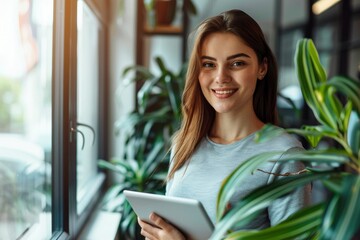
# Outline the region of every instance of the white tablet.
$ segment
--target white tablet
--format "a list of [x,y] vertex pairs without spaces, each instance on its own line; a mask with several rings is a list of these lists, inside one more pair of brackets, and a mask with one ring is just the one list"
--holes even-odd
[[149,219],[149,215],[153,212],[157,214],[165,219],[185,234],[186,234],[189,239],[206,240],[210,237],[213,231],[214,227],[202,204],[198,200],[153,194],[126,190],[125,189],[124,194],[126,198],[139,218],[147,222],[151,222]]

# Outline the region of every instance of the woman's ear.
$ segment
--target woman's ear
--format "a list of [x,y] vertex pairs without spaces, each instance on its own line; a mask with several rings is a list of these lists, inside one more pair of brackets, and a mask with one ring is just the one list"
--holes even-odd
[[259,67],[258,75],[258,79],[261,80],[264,78],[266,74],[268,69],[268,65],[267,58],[264,58],[262,62]]

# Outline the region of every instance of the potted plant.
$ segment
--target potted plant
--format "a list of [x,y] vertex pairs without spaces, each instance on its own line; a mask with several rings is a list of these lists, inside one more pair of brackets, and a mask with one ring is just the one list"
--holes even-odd
[[[174,19],[176,13],[177,1],[175,0],[144,0],[144,6],[147,14],[147,18],[148,24],[150,27],[161,26],[171,25]],[[190,14],[196,15],[197,14],[197,10],[195,5],[194,4],[191,0],[184,0],[184,4],[186,4],[186,11]]]
[[[313,126],[304,126],[300,129],[286,129],[286,131],[303,136],[310,144],[312,148],[306,151],[291,153],[279,161],[301,161],[315,165],[321,163],[321,167],[308,167],[305,173],[286,177],[253,191],[225,214],[226,205],[234,190],[247,175],[256,170],[260,164],[270,160],[279,153],[272,152],[261,154],[249,159],[232,172],[224,181],[219,192],[217,206],[217,223],[211,239],[291,239],[351,239],[359,231],[360,219],[360,127],[359,119],[360,111],[360,85],[358,81],[342,76],[336,76],[328,80],[319,59],[317,51],[311,39],[303,39],[298,42],[295,58],[297,73],[304,99],[313,112],[320,125]],[[235,226],[239,226],[256,217],[257,213],[266,207],[274,200],[291,192],[297,188],[313,181],[320,181],[332,193],[330,198],[299,211],[280,223],[264,230],[238,231],[230,231]],[[265,141],[278,134],[280,129],[267,124],[257,136],[257,141]],[[326,149],[318,149],[317,146],[321,139],[329,139],[335,142],[337,147]],[[340,94],[347,98],[346,102],[342,103],[339,98]]]
[[130,78],[130,82],[139,81],[143,83],[137,94],[137,106],[135,110],[116,122],[117,133],[121,133],[126,134],[124,155],[119,158],[114,158],[110,161],[100,160],[99,166],[119,174],[120,181],[113,184],[108,191],[104,199],[104,209],[111,211],[120,211],[122,214],[120,225],[120,230],[124,238],[137,239],[136,233],[138,233],[136,216],[123,194],[123,190],[127,189],[145,192],[160,193],[164,194],[165,187],[164,182],[167,174],[169,155],[167,154],[171,143],[170,139],[174,132],[178,129],[180,122],[181,111],[180,107],[181,103],[181,95],[184,83],[185,65],[177,75],[167,68],[161,58],[157,57],[155,59],[160,71],[158,75],[153,74],[149,69],[142,66],[130,66],[123,71],[123,80],[130,74],[134,73],[133,78]]

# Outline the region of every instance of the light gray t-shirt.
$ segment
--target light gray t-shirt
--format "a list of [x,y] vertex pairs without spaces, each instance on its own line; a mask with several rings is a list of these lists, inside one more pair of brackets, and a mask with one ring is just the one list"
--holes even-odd
[[[213,223],[216,221],[216,202],[219,189],[224,178],[228,176],[238,165],[250,157],[260,153],[272,151],[286,151],[290,150],[303,149],[301,143],[294,137],[285,133],[269,141],[262,143],[254,143],[255,132],[239,141],[229,144],[218,144],[205,137],[200,143],[198,147],[191,157],[190,161],[181,168],[175,173],[174,178],[169,181],[166,187],[166,195],[196,199],[200,201],[203,205]],[[262,229],[278,223],[310,202],[310,185],[296,191],[292,194],[275,201],[252,222],[245,228],[250,229]],[[263,171],[257,171],[245,179],[231,199],[230,204],[232,205],[254,189],[272,182],[276,177],[268,172],[282,174],[289,172],[297,172],[303,169],[304,165],[298,162],[293,163],[268,162],[258,167]]]

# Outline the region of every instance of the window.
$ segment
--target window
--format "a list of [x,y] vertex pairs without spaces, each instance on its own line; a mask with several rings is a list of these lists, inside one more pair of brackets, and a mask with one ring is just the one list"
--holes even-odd
[[281,14],[280,18],[281,22],[280,24],[282,28],[287,28],[292,27],[296,25],[298,26],[305,23],[307,21],[308,15],[307,9],[308,7],[308,0],[277,0],[280,1],[281,7]]
[[105,96],[104,89],[105,80],[104,75],[104,47],[105,43],[104,24],[99,21],[93,10],[89,5],[89,1],[66,1],[56,0],[57,6],[56,11],[56,26],[54,38],[55,45],[54,54],[54,99],[56,99],[54,110],[54,129],[59,135],[54,138],[55,144],[54,162],[57,164],[53,179],[55,183],[54,193],[54,214],[53,223],[57,232],[67,234],[73,237],[77,236],[99,198],[100,192],[104,177],[98,170],[96,161],[104,155],[104,146],[99,144],[104,142],[106,113],[103,109]]
[[360,0],[352,0],[352,8],[356,10],[359,10],[360,8]]
[[308,15],[308,0],[278,0],[279,4],[278,28],[279,28],[279,42],[277,51],[278,55],[279,71],[279,84],[278,89],[280,94],[278,98],[277,104],[280,120],[280,124],[284,127],[298,127],[301,123],[301,116],[299,111],[295,111],[293,106],[290,104],[289,99],[295,105],[297,109],[302,109],[304,106],[304,101],[295,69],[294,59],[296,46],[299,39],[304,37],[304,27],[307,21]]
[[97,170],[97,162],[98,158],[106,158],[104,145],[105,133],[106,111],[104,107],[105,89],[104,67],[105,51],[105,23],[98,20],[99,12],[95,16],[93,8],[87,4],[94,1],[32,0],[0,0],[0,157],[0,238],[28,240],[76,238],[99,198],[101,188],[105,176]]
[[325,24],[317,25],[314,30],[314,38],[313,38],[317,48],[321,62],[328,75],[330,77],[336,74],[337,69],[338,57],[338,51],[336,51],[336,45],[338,41],[339,32],[338,31],[339,28],[337,22],[333,21]]
[[278,98],[277,104],[279,112],[281,124],[285,127],[291,127],[299,125],[301,120],[299,114],[294,113],[293,107],[286,99],[290,99],[295,105],[297,109],[302,109],[304,104],[304,100],[301,91],[296,72],[295,67],[294,61],[295,51],[298,40],[303,37],[303,31],[300,29],[296,29],[284,32],[281,36],[281,46],[288,46],[280,48],[279,69],[279,93],[283,96]]
[[[294,42],[303,37],[312,38],[319,54],[320,60],[329,78],[335,75],[348,75],[358,79],[359,73],[359,61],[357,61],[359,54],[359,46],[360,46],[358,30],[359,26],[359,0],[348,0],[340,1],[330,7],[324,11],[317,15],[312,12],[312,5],[315,1],[306,0],[300,1],[299,7],[293,8],[294,4],[298,4],[298,0],[278,0],[277,8],[280,13],[280,18],[277,24],[278,31],[280,32],[280,42],[278,51],[279,67],[279,85],[281,93],[290,85],[292,91],[285,91],[290,94],[283,94],[296,101],[294,96],[298,96],[299,89],[295,92],[293,87],[294,71],[295,69],[293,64]],[[309,124],[316,123],[308,108],[305,104],[302,113],[302,121]],[[287,105],[280,98],[279,103],[282,112]],[[289,117],[288,124],[293,122],[291,114],[287,114]]]
[[51,237],[51,191],[52,185],[51,181],[52,127],[52,101],[51,97],[52,81],[52,55],[53,9],[52,1],[44,0],[17,0],[12,1],[0,0],[0,128],[0,235],[2,239],[16,239],[26,234],[40,235],[45,239]]
[[353,7],[353,12],[351,20],[351,25],[350,42],[349,46],[350,50],[348,64],[349,62],[349,74],[352,78],[360,80],[360,33],[358,29],[360,28],[360,0],[354,0],[352,1]]
[[[98,171],[97,166],[97,162],[99,158],[99,152],[98,148],[99,144],[98,137],[99,137],[100,99],[100,80],[100,61],[99,56],[100,50],[99,46],[100,38],[100,24],[96,17],[87,5],[82,1],[78,1],[78,58],[77,101],[77,121],[78,131],[82,133],[83,139],[77,141],[77,198],[78,206],[77,211],[80,215],[87,203],[92,197],[90,193],[98,190],[102,181],[103,177],[97,177]],[[84,200],[86,204],[81,204]],[[86,195],[89,198],[86,200]]]

